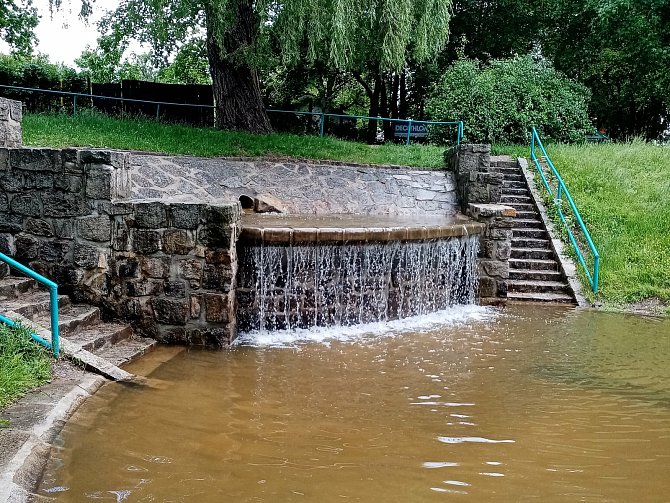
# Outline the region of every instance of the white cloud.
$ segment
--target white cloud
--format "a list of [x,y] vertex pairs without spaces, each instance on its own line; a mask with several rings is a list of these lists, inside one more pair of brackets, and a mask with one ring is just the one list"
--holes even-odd
[[[56,11],[51,15],[49,11],[49,0],[34,0],[33,4],[37,9],[41,17],[40,22],[35,31],[38,41],[36,48],[37,52],[47,55],[52,62],[57,63],[61,62],[74,67],[74,61],[81,53],[85,49],[86,45],[95,46],[98,35],[96,23],[106,11],[116,8],[120,0],[96,0],[94,4],[94,13],[86,22],[78,17],[80,3],[76,0],[64,0],[60,10]],[[0,42],[0,52],[7,52],[8,48],[4,42]]]

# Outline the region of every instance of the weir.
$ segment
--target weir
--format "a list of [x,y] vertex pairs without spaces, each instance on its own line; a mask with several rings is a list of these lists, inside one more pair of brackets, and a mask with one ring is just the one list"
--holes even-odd
[[438,311],[454,305],[475,303],[477,287],[477,256],[479,248],[479,235],[485,226],[463,218],[436,218],[364,217],[352,215],[333,215],[320,217],[300,215],[296,216],[244,216],[238,248],[238,326],[241,331],[261,330],[266,331],[323,326],[346,326],[365,323],[389,321]]

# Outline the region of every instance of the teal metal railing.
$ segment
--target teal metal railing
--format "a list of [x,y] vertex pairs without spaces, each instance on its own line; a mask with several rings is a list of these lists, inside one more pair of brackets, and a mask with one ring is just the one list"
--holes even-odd
[[[536,129],[533,126],[531,142],[531,158],[540,176],[544,186],[552,199],[560,219],[563,224],[578,259],[588,279],[594,294],[598,292],[599,270],[599,254],[576,206],[561,176],[548,155]],[[582,232],[593,259],[593,271],[591,272],[577,240],[563,210],[562,202],[564,198],[568,201],[569,208],[575,220]],[[556,182],[556,189],[552,190],[551,185],[542,168],[541,160],[544,160]],[[542,154],[540,158],[535,154],[538,147]]]
[[[52,350],[54,357],[58,358],[60,350],[59,329],[58,304],[58,285],[52,281],[44,277],[8,256],[0,252],[0,260],[6,263],[11,267],[19,271],[42,284],[48,288],[50,292],[50,311],[51,333],[51,341],[48,341],[34,333],[31,333],[31,337],[39,343]],[[0,314],[0,322],[4,323],[10,326],[16,326],[16,322]]]
[[[410,119],[397,119],[391,118],[336,114],[273,109],[267,109],[267,113],[279,113],[319,117],[319,136],[324,137],[326,121],[329,117],[337,118],[371,120],[394,122],[407,124],[407,131],[405,137],[405,144],[410,145],[412,134],[412,125],[422,124],[428,126],[434,125],[441,126],[456,126],[456,145],[461,144],[464,128],[463,121],[425,121]],[[114,97],[54,90],[0,84],[0,89],[7,89],[17,91],[52,94],[73,97],[73,115],[77,114],[78,98],[108,100],[132,103],[143,103],[156,105],[156,118],[160,118],[161,106],[172,106],[206,108],[213,109],[213,105],[196,104],[143,100],[130,98]]]

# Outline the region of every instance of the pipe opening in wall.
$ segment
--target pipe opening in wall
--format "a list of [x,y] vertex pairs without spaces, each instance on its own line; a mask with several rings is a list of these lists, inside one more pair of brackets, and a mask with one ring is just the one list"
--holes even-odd
[[254,207],[254,199],[249,196],[243,194],[239,196],[239,201],[242,207],[242,209],[248,210],[252,210]]

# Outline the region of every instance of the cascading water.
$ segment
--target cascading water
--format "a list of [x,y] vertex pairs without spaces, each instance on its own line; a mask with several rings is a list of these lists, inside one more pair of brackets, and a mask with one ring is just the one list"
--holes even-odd
[[312,243],[275,245],[263,243],[254,244],[248,243],[239,246],[238,301],[238,323],[241,331],[259,330],[265,331],[322,326],[343,326],[392,320],[431,313],[454,305],[474,303],[477,282],[476,261],[479,245],[479,236],[463,236],[423,241],[395,241],[348,244],[320,244]]

